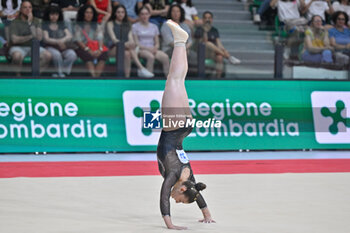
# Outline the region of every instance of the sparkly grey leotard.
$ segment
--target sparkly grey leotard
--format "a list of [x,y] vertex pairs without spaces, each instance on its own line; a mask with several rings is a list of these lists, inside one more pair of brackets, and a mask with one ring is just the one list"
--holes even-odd
[[[181,175],[182,170],[187,166],[190,170],[190,175],[189,180],[195,182],[192,170],[189,162],[185,163],[181,162],[175,150],[182,150],[182,142],[184,138],[190,134],[193,128],[181,128],[171,131],[162,131],[158,144],[157,151],[157,155],[159,170],[164,179],[161,189],[160,202],[160,209],[163,216],[168,215],[170,216],[170,201],[169,201],[172,188],[179,179]],[[199,195],[196,201],[198,205],[201,209],[207,206],[205,201],[201,194]]]

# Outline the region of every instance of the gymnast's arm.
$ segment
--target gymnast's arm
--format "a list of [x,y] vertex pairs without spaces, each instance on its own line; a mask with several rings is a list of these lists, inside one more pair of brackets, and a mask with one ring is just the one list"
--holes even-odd
[[171,189],[175,183],[176,183],[177,179],[176,175],[173,173],[171,173],[167,175],[167,176],[164,180],[162,185],[160,199],[160,207],[163,218],[167,228],[172,229],[179,229],[177,230],[187,229],[186,227],[176,226],[172,224],[170,213],[170,199]]
[[[210,223],[215,223],[215,222],[212,218],[210,212],[204,199],[202,195],[200,193],[196,201],[198,206],[201,210],[203,215],[203,219],[199,220],[199,222]],[[194,183],[195,181],[194,177],[193,176],[191,179]]]

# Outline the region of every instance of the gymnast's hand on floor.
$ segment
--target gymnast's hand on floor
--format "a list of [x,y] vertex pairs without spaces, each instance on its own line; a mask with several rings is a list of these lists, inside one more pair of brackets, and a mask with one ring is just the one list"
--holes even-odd
[[199,221],[199,222],[206,223],[216,223],[212,218],[210,212],[208,208],[207,207],[202,209],[203,216],[204,218],[200,220]]
[[182,230],[186,230],[189,228],[182,226],[177,226],[173,225],[169,227],[167,228],[169,229]]

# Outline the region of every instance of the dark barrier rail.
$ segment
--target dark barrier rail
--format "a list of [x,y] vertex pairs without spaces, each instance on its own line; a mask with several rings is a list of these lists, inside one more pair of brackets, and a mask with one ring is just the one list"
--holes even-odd
[[35,38],[34,37],[32,44],[31,61],[32,61],[31,66],[32,64],[32,76],[35,77],[39,76],[40,74],[40,41]]
[[124,77],[124,54],[125,47],[124,42],[120,42],[116,44],[117,51],[116,56],[116,73],[117,77]]

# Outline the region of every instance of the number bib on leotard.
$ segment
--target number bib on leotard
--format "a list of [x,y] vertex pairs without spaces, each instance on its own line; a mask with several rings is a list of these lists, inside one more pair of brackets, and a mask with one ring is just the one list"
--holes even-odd
[[187,164],[189,161],[188,157],[187,156],[187,155],[184,150],[176,150],[176,152],[180,161],[184,164]]

